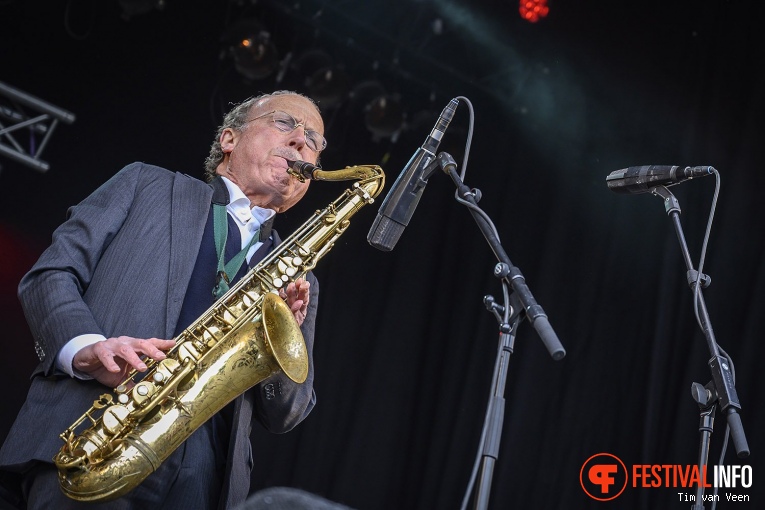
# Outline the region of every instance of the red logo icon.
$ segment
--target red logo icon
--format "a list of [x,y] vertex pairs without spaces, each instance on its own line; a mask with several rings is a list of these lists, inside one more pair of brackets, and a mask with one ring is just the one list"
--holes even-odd
[[600,501],[607,501],[615,499],[623,492],[627,485],[628,475],[625,464],[616,456],[606,453],[599,453],[586,460],[580,471],[580,483],[585,493],[593,499]]

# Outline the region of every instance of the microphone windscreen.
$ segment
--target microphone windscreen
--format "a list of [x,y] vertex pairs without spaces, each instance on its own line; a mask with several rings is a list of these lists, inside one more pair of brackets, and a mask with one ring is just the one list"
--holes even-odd
[[371,228],[367,237],[368,242],[374,247],[382,251],[392,251],[404,231],[405,226],[395,221],[380,214],[378,214]]

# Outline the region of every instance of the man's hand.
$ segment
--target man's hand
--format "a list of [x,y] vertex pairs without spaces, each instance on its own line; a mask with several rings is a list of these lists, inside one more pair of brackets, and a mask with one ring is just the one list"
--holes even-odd
[[310,290],[310,286],[309,282],[302,278],[288,284],[286,289],[279,289],[280,297],[282,297],[290,308],[299,326],[302,325],[306,317],[309,300]]
[[75,354],[72,363],[73,368],[87,374],[103,384],[113,388],[123,382],[129,372],[134,368],[141,372],[146,371],[147,367],[140,355],[159,361],[166,358],[164,351],[171,349],[175,344],[175,340],[164,340],[155,338],[141,339],[125,336],[120,336],[86,346]]

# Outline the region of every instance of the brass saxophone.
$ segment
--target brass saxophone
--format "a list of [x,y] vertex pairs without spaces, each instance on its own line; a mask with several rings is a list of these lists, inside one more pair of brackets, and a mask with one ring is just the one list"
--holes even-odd
[[[162,361],[148,361],[148,369],[142,377],[134,369],[112,394],[105,393],[72,425],[60,435],[65,443],[53,460],[58,469],[60,486],[67,496],[78,501],[105,501],[122,496],[137,486],[200,426],[239,395],[280,370],[297,383],[305,382],[308,371],[308,358],[303,336],[288,306],[278,295],[278,289],[303,276],[326,254],[349,225],[349,220],[362,206],[373,202],[384,186],[384,173],[379,166],[361,165],[334,171],[314,170],[311,178],[324,181],[357,180],[354,184],[326,208],[318,211],[238,282],[199,318],[175,338],[176,344]],[[298,179],[303,177],[290,170]]]

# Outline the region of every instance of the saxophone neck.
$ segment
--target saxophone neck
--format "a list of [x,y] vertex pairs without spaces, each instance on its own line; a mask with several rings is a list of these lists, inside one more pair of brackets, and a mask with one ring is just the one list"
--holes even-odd
[[315,171],[313,176],[314,180],[329,181],[358,180],[361,186],[365,188],[369,195],[373,198],[377,197],[384,186],[385,175],[381,168],[376,165],[356,165],[337,170],[327,171],[319,169]]
[[364,187],[371,197],[374,198],[378,195],[384,186],[384,173],[380,166],[374,165],[364,165],[348,166],[342,169],[336,170],[324,170],[312,164],[301,161],[289,161],[290,166],[288,172],[303,182],[306,179],[322,181],[334,181],[357,180],[360,186]]

